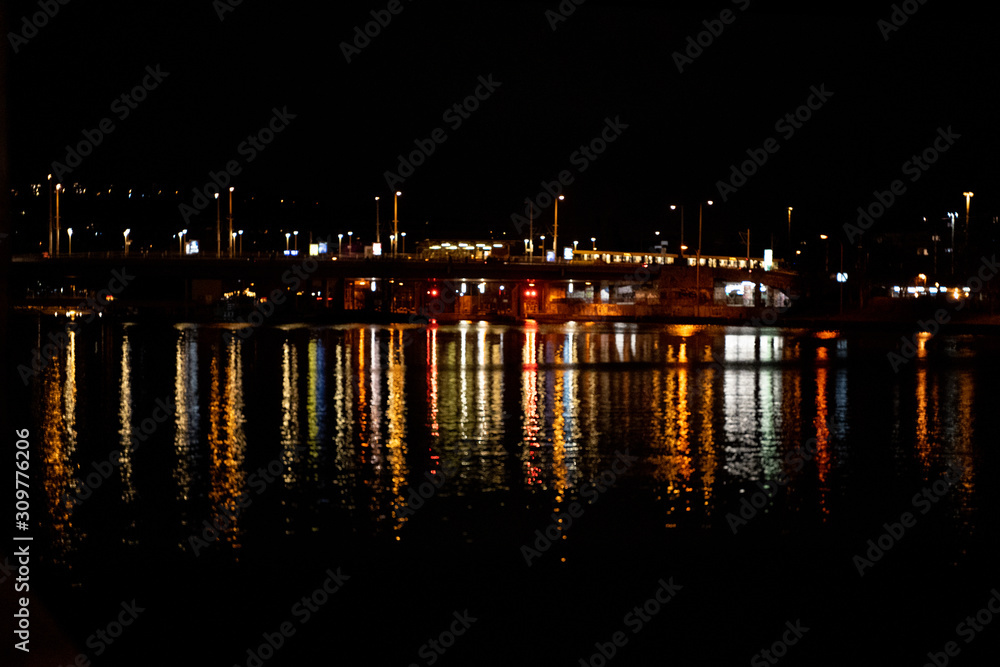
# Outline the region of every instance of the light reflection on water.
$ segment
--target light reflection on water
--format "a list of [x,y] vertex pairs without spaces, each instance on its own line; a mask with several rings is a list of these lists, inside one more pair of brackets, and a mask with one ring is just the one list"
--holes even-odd
[[[915,365],[909,373],[892,374],[869,359],[852,359],[852,339],[838,334],[698,327],[575,324],[550,326],[529,322],[519,328],[472,323],[424,328],[396,326],[292,327],[260,332],[245,340],[218,327],[182,325],[165,332],[138,325],[122,328],[119,345],[97,353],[93,364],[118,369],[118,445],[121,451],[119,514],[132,517],[137,498],[171,507],[179,542],[207,522],[222,526],[217,546],[238,555],[247,529],[238,497],[257,494],[251,483],[260,462],[280,461],[283,472],[271,485],[281,504],[282,531],[318,530],[330,512],[371,530],[404,533],[410,489],[449,465],[460,472],[437,492],[449,497],[514,492],[540,494],[558,503],[609,468],[616,451],[627,449],[641,459],[619,484],[653,492],[672,525],[686,516],[703,523],[732,507],[733,494],[786,473],[792,478],[785,503],[824,518],[836,515],[844,481],[865,471],[852,467],[852,458],[880,446],[900,466],[886,475],[911,474],[930,483],[952,462],[964,469],[951,510],[955,521],[971,527],[976,511],[976,462],[983,443],[975,422],[977,376],[974,368]],[[80,537],[62,498],[101,456],[100,432],[91,427],[108,414],[80,423],[77,404],[81,360],[76,335],[35,383],[46,465],[43,474],[50,526],[61,558]],[[136,465],[156,451],[155,443],[133,450],[143,406],[160,397],[173,399],[175,416],[150,438],[171,452],[168,468]],[[816,458],[798,472],[787,465],[786,454],[815,438]],[[171,373],[158,372],[150,361],[162,348],[171,350]]]

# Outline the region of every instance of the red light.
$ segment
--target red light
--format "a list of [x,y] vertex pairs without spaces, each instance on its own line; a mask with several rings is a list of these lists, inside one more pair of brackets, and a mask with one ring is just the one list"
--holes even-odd
[[438,296],[439,293],[437,289],[433,289],[429,291],[429,293],[430,295],[435,297]]

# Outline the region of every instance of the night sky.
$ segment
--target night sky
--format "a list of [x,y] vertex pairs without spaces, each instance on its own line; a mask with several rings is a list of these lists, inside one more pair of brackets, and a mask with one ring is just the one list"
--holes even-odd
[[[716,200],[705,220],[706,250],[735,252],[741,243],[737,231],[750,226],[755,255],[786,229],[789,205],[796,238],[836,233],[897,178],[907,189],[877,222],[877,230],[915,229],[964,208],[963,190],[973,190],[972,225],[991,224],[998,207],[990,185],[997,182],[995,112],[996,24],[984,17],[935,2],[906,4],[914,12],[897,30],[890,22],[892,3],[870,3],[867,15],[849,14],[838,4],[803,10],[750,0],[679,7],[650,2],[561,2],[573,12],[556,20],[559,1],[451,3],[410,1],[359,3],[313,6],[244,1],[236,6],[206,0],[198,3],[67,3],[32,37],[10,48],[10,160],[14,188],[38,182],[106,117],[115,127],[62,181],[123,192],[181,191],[151,204],[125,201],[102,211],[82,197],[66,203],[67,211],[120,236],[120,226],[163,245],[183,226],[202,234],[214,225],[214,206],[186,222],[178,209],[231,160],[239,162],[235,211],[242,225],[374,234],[374,195],[383,196],[382,221],[392,220],[391,191],[400,189],[400,228],[415,237],[523,238],[510,219],[564,170],[572,176],[559,215],[561,240],[631,248],[653,244],[655,229],[676,245],[681,221],[668,205],[686,204],[686,243],[697,233],[697,201]],[[410,176],[390,187],[385,174],[436,132],[445,138]],[[958,138],[914,181],[903,165],[950,127]],[[736,190],[720,191],[719,182],[769,140],[777,150]],[[276,109],[295,115],[262,151],[242,143],[268,125]],[[148,67],[167,73],[134,109],[114,101],[144,81]],[[609,120],[618,122],[618,136],[593,160],[574,153],[601,135]],[[797,128],[780,120],[808,101],[813,88],[830,93]],[[464,119],[450,108],[476,92],[481,78],[498,83]],[[7,12],[8,30],[20,32],[38,4],[16,1]],[[373,22],[372,11],[391,18],[363,48],[355,48],[356,28]],[[537,214],[536,234],[551,232],[552,207]],[[44,228],[47,205],[21,217]],[[678,58],[700,34],[704,46],[678,65]]]

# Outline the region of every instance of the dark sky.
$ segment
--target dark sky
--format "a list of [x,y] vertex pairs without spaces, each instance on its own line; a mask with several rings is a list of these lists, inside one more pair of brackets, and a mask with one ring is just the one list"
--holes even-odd
[[[992,222],[995,206],[996,22],[937,2],[925,3],[886,39],[877,22],[893,13],[892,3],[872,3],[864,16],[825,4],[811,9],[747,0],[688,5],[655,2],[583,2],[553,30],[545,11],[558,11],[560,2],[432,2],[400,0],[401,11],[347,63],[341,46],[389,2],[312,5],[244,1],[219,19],[218,3],[90,3],[72,0],[14,52],[9,35],[11,164],[15,185],[43,181],[52,164],[106,117],[115,127],[65,180],[150,190],[155,182],[184,194],[135,225],[183,226],[177,207],[231,159],[240,162],[238,206],[246,218],[292,224],[297,215],[317,231],[374,228],[374,195],[386,197],[381,220],[391,220],[391,191],[384,174],[439,127],[447,138],[401,185],[400,221],[416,237],[450,235],[520,237],[510,218],[565,169],[575,178],[560,209],[560,239],[626,246],[649,243],[660,229],[675,243],[680,224],[668,205],[686,203],[686,240],[696,233],[697,201],[716,200],[706,219],[706,245],[738,248],[737,230],[750,227],[753,241],[784,230],[790,205],[796,234],[833,233],[898,178],[907,189],[879,222],[879,229],[910,228],[965,207],[961,191],[973,189],[973,221]],[[772,137],[779,149],[724,202],[717,184]],[[932,145],[939,127],[961,136],[914,182],[902,164]],[[296,116],[250,163],[240,143],[266,126],[276,107]],[[125,119],[113,101],[142,81],[148,66],[170,72]],[[628,126],[583,172],[572,153],[599,136],[609,117]],[[457,129],[444,112],[476,91],[479,76],[501,83]],[[680,73],[674,59],[726,9],[733,19]],[[791,136],[775,122],[806,102],[814,85],[833,93]],[[7,22],[16,32],[39,5],[11,2]],[[552,224],[552,209],[538,213],[539,229]],[[213,210],[186,226],[215,224]],[[281,198],[297,201],[298,209],[275,208]]]

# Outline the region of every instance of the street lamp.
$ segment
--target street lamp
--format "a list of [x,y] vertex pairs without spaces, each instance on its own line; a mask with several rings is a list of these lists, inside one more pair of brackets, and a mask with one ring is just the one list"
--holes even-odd
[[947,212],[946,214],[950,220],[949,225],[951,229],[951,271],[954,275],[955,251],[954,243],[955,229],[955,221],[957,217],[957,212]]
[[591,237],[592,245],[592,250],[595,251],[596,251],[596,237]]
[[574,250],[574,260],[576,255],[577,250],[577,246],[579,242],[578,240],[574,240],[573,242]]
[[[824,243],[824,272],[828,271],[829,250],[828,243]],[[822,234],[818,237],[822,240],[827,241],[828,239],[828,235]]]
[[407,233],[406,232],[402,232],[400,233],[402,249],[401,251],[404,255],[405,253],[405,238]]
[[791,214],[794,208],[790,206],[787,209],[788,215],[787,236],[789,252],[789,257],[791,254],[792,247],[791,234]]
[[375,199],[376,217],[376,230],[375,243],[380,243],[381,239],[380,232],[379,209],[379,205],[380,197],[376,195]]
[[50,173],[47,178],[49,185],[49,213],[48,236],[48,253],[51,258],[53,251],[53,191],[52,176]]
[[338,257],[340,257],[342,253],[342,242],[343,234],[339,232],[338,237]]
[[[398,237],[398,199],[402,193],[396,190],[394,200],[394,208],[393,231],[393,235]],[[393,255],[395,256],[396,252],[395,241],[393,244]]]
[[352,244],[353,238],[353,231],[349,231],[348,233],[349,239],[349,254],[353,254],[353,242]]
[[298,251],[297,238],[297,237],[299,233],[296,229],[296,231],[293,231],[293,234],[295,238],[294,250]]
[[60,248],[61,227],[60,224],[60,205],[59,207],[60,199],[60,193],[62,190],[61,184],[56,183],[55,190],[56,194],[55,199],[56,204],[55,209],[55,221],[56,243],[55,254],[59,256]]
[[221,258],[221,203],[219,200],[219,193],[217,192],[213,195],[217,203],[217,258]]
[[289,243],[291,235],[291,234],[287,232],[285,233],[286,241],[286,256],[288,253],[289,247]]
[[237,235],[238,233],[239,247],[239,254],[242,255],[242,236],[244,232],[243,230],[238,230]]
[[[696,261],[696,316],[700,316],[700,304],[701,300],[700,283],[700,265],[702,245],[702,213],[703,207],[701,203],[699,203],[699,224],[698,247]],[[708,199],[707,203],[709,206],[713,205],[713,201]]]
[[73,229],[68,227],[67,231],[69,239],[69,243],[68,254],[71,255],[72,253],[72,243]]
[[[681,216],[680,241],[680,246],[682,250],[686,248],[684,245],[684,206],[680,204]],[[670,205],[671,210],[675,210],[679,207],[677,205]]]
[[562,195],[559,195],[555,201],[554,227],[553,246],[556,256],[556,261],[559,261],[558,253],[559,255],[558,242],[558,203],[566,198]]
[[128,238],[130,231],[130,227],[123,231],[124,239],[125,254],[127,257],[130,243]]
[[183,255],[183,237],[188,231],[187,229],[183,229],[178,233],[179,247],[179,254]]
[[[973,192],[969,191],[970,192],[963,192],[963,196],[965,196],[966,200],[966,211],[965,242],[963,248],[963,254],[967,248],[969,237],[969,219],[970,199],[974,196]],[[964,260],[964,253],[963,258]]]
[[541,254],[543,263],[545,260],[545,253],[544,246],[545,236],[541,234],[540,238],[542,242],[542,249],[541,247],[542,252]]
[[525,238],[524,240],[525,248],[525,253],[526,257],[528,255],[529,239]]
[[234,188],[232,185],[229,189],[229,214],[228,218],[229,226],[229,256],[232,257],[234,248],[232,235],[233,231],[232,199]]

